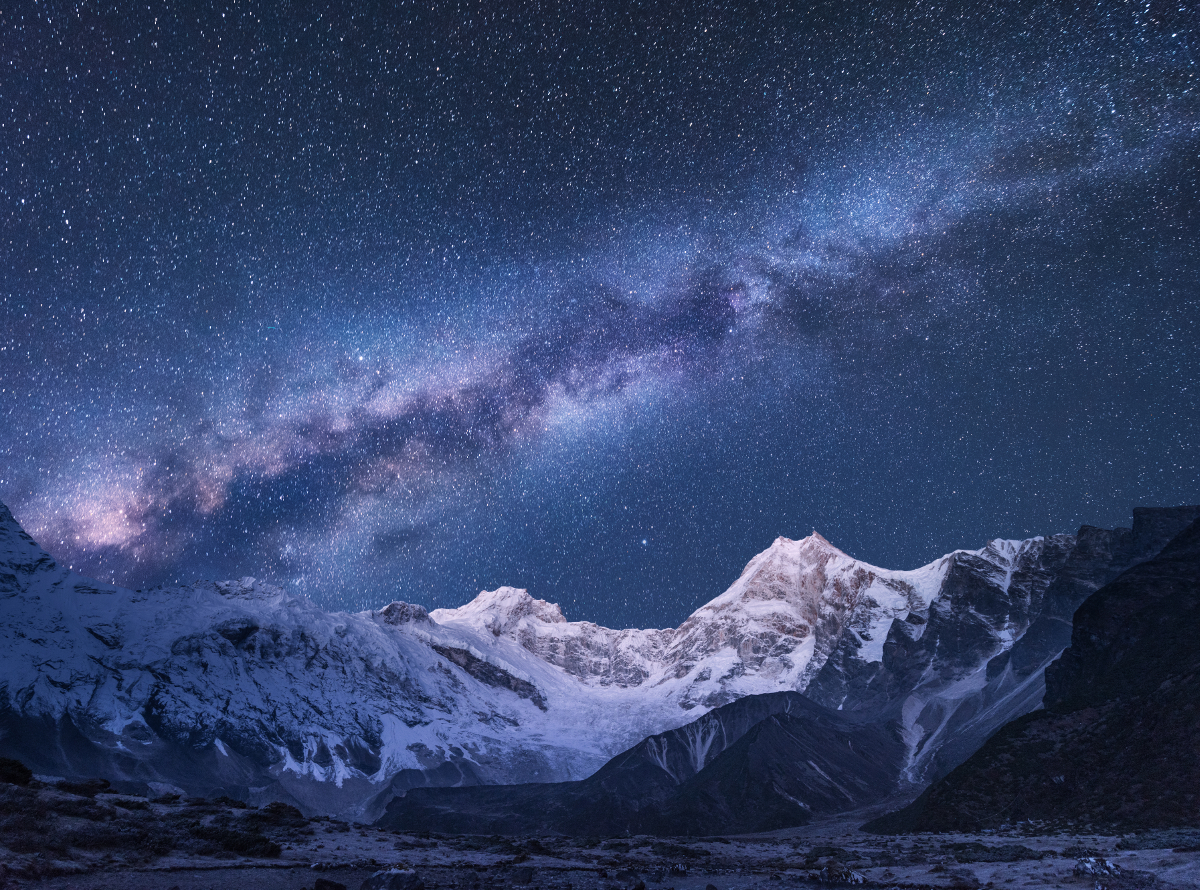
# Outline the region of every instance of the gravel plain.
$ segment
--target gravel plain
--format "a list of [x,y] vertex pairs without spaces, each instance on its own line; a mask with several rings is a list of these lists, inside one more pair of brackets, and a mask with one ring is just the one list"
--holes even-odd
[[253,809],[235,801],[170,798],[147,799],[107,793],[101,785],[35,782],[22,786],[0,784],[0,887],[4,890],[225,890],[231,888],[314,890],[317,878],[357,890],[370,876],[386,868],[413,869],[427,890],[482,890],[499,886],[519,890],[777,890],[795,886],[850,886],[907,888],[1054,887],[1117,890],[1200,888],[1200,829],[1118,835],[1059,830],[1046,825],[1025,825],[988,833],[880,836],[857,830],[873,813],[853,814],[835,821],[759,835],[712,838],[608,838],[437,836],[393,832],[326,818],[309,819],[285,804]]

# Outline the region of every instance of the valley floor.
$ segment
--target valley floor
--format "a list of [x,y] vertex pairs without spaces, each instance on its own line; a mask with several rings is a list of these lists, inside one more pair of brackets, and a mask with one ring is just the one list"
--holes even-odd
[[[272,890],[312,889],[319,878],[356,890],[376,871],[396,867],[415,870],[427,890],[481,890],[505,886],[521,890],[629,890],[641,881],[648,890],[782,890],[792,886],[847,885],[906,888],[1051,887],[1078,888],[1200,888],[1200,829],[1118,836],[1052,831],[1045,826],[1022,826],[1007,832],[878,837],[856,829],[870,814],[763,835],[722,838],[656,838],[584,839],[553,837],[416,836],[326,819],[306,819],[292,808],[277,805],[256,809],[231,801],[144,799],[105,793],[93,787],[35,782],[27,786],[0,785],[0,886],[6,890],[220,890],[251,887]],[[1120,877],[1077,873],[1100,866],[1097,859],[1120,866]]]

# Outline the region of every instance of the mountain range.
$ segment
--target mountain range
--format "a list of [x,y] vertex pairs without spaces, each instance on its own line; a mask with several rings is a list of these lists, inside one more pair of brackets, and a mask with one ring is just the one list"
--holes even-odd
[[[800,541],[780,538],[751,561],[730,588],[675,628],[615,630],[566,619],[558,607],[510,587],[483,593],[462,607],[433,611],[403,601],[360,613],[327,612],[305,599],[251,578],[136,591],[88,580],[55,563],[0,504],[0,754],[21,759],[43,775],[106,777],[119,787],[178,789],[189,794],[291,802],[309,812],[399,823],[419,812],[453,821],[455,811],[503,825],[486,801],[490,786],[524,786],[543,829],[571,831],[570,818],[546,819],[547,812],[572,813],[596,789],[615,796],[613,812],[640,816],[575,829],[664,831],[692,812],[695,828],[750,829],[846,809],[939,779],[970,756],[996,729],[1039,706],[1046,668],[1071,640],[1071,615],[1086,598],[1126,569],[1150,558],[1200,513],[1200,508],[1135,509],[1133,527],[1014,541],[996,540],[975,551],[957,551],[913,571],[891,571],[854,560],[816,533]],[[807,751],[799,772],[778,765]],[[747,783],[769,791],[757,801],[743,792]],[[830,738],[853,750],[834,757]],[[553,811],[547,793],[569,802]]]

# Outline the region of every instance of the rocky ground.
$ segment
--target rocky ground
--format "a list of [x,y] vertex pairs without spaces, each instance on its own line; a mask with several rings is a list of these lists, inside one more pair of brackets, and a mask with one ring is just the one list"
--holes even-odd
[[[480,890],[495,887],[543,890],[701,890],[782,890],[788,886],[851,885],[905,888],[1047,887],[1164,888],[1200,887],[1200,830],[1156,832],[1122,837],[1052,830],[1046,825],[1027,825],[984,834],[875,836],[857,830],[865,816],[764,835],[712,838],[569,839],[560,837],[436,836],[394,832],[322,818],[308,819],[284,804],[253,808],[232,800],[183,799],[172,794],[152,799],[109,793],[102,782],[76,784],[33,780],[24,785],[0,783],[0,887],[54,890],[216,890],[251,887],[267,890],[357,890],[373,875],[390,867],[413,871],[402,879],[411,890]],[[1119,867],[1121,875],[1105,874],[1107,863]]]

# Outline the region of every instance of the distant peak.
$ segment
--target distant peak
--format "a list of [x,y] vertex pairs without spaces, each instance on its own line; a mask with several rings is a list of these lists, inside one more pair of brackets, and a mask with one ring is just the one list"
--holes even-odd
[[31,544],[35,544],[34,540],[28,534],[20,524],[7,506],[2,502],[0,502],[0,534],[7,536],[15,536],[19,538],[24,542]]
[[855,559],[847,554],[814,529],[811,534],[799,543],[804,547],[818,550],[826,553],[839,555],[851,559]]
[[438,609],[431,613],[432,619],[442,624],[447,621],[464,620],[479,622],[497,634],[526,618],[551,624],[567,623],[559,605],[532,597],[526,590],[505,586],[492,591],[482,591],[470,602],[455,609]]
[[[802,539],[796,540],[781,536],[777,537],[769,548],[759,554],[755,559],[760,559],[774,555],[783,556],[790,559],[806,553],[810,556],[817,554],[822,554],[828,556],[836,555],[850,559],[854,559],[830,542],[814,529],[810,535]],[[753,560],[747,567],[754,564]]]
[[525,608],[535,600],[525,589],[508,586],[502,586],[492,591],[482,590],[468,606],[475,605],[492,610],[500,609],[505,611]]

